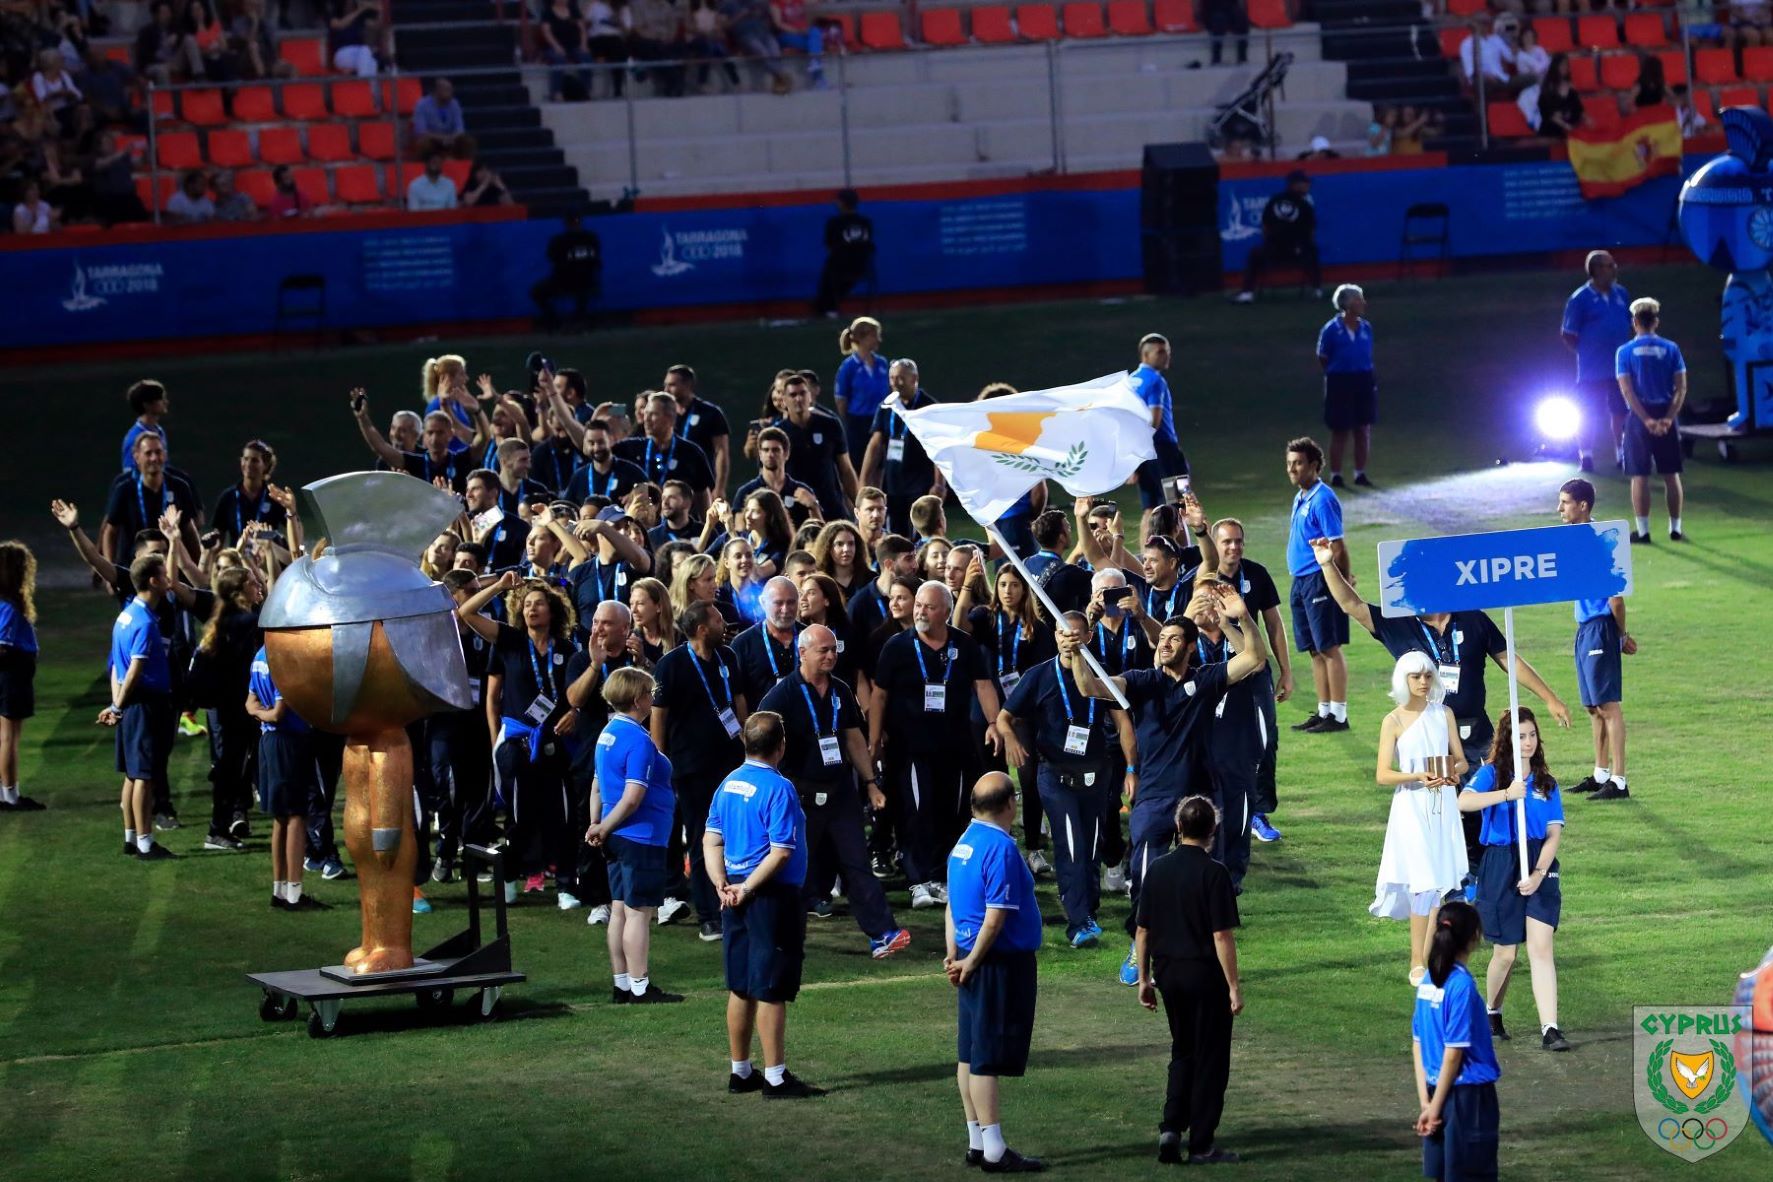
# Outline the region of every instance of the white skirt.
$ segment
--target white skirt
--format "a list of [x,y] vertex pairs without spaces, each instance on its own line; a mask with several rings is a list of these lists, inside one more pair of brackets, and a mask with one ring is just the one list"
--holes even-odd
[[1394,792],[1373,901],[1368,911],[1379,918],[1407,919],[1411,914],[1427,914],[1416,905],[1416,895],[1442,896],[1461,885],[1469,870],[1455,788],[1448,786],[1431,789],[1401,785]]

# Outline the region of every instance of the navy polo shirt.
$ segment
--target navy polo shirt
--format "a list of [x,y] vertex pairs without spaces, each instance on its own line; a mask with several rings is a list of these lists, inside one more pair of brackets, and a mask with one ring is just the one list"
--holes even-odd
[[[1276,584],[1264,566],[1246,558],[1240,562],[1236,574],[1227,579],[1222,569],[1219,573],[1221,578],[1234,583],[1253,617],[1272,608],[1280,608],[1281,601]],[[1192,599],[1198,578],[1198,568],[1185,572],[1177,581],[1182,590],[1176,601],[1178,612],[1186,610],[1187,603]],[[1147,614],[1161,621],[1167,617],[1158,617],[1149,606],[1151,599],[1147,596]],[[1159,600],[1159,606],[1163,606],[1168,600]]]
[[1331,318],[1320,331],[1317,346],[1317,355],[1325,361],[1324,373],[1371,373],[1373,369],[1373,336],[1371,324],[1364,318],[1360,319],[1356,329],[1350,332],[1341,315]]
[[730,432],[726,416],[719,406],[698,396],[693,396],[688,409],[681,408],[677,423],[677,434],[695,444],[711,460],[714,453],[714,445],[717,439],[729,436]]
[[442,461],[434,461],[427,451],[401,452],[400,470],[430,483],[439,478],[446,479],[452,491],[459,495],[465,492],[467,475],[475,466],[471,458],[465,454],[450,451]]
[[1578,382],[1612,381],[1615,376],[1615,356],[1619,347],[1632,339],[1634,332],[1629,309],[1631,298],[1624,287],[1616,283],[1604,294],[1596,290],[1591,283],[1586,283],[1575,290],[1566,303],[1561,331],[1576,337],[1577,377]]
[[547,440],[531,445],[531,478],[558,495],[567,488],[577,470],[585,461],[579,450],[573,446],[570,440],[560,436],[550,436]]
[[948,893],[957,949],[964,955],[971,952],[989,909],[1006,911],[1005,924],[990,948],[994,952],[1025,952],[1038,950],[1042,940],[1042,924],[1034,889],[1034,880],[1012,836],[999,826],[974,818],[955,845],[948,859]]
[[126,568],[133,551],[134,534],[145,528],[158,528],[159,519],[168,507],[177,507],[185,520],[194,524],[202,511],[194,491],[188,482],[171,472],[163,472],[161,489],[150,489],[141,478],[133,473],[117,477],[112,483],[103,519],[117,529],[117,550],[107,557]]
[[1171,443],[1178,442],[1173,419],[1173,408],[1171,391],[1163,374],[1148,364],[1141,363],[1132,373],[1131,379],[1135,392],[1148,408],[1161,408],[1161,415],[1153,436]]
[[[1215,707],[1208,752],[1213,767],[1242,774],[1252,773],[1263,758],[1266,750],[1266,728],[1273,710],[1271,674],[1266,667],[1256,673],[1228,686],[1224,696]],[[1216,642],[1202,633],[1196,640],[1196,668],[1225,664],[1236,652],[1224,635]]]
[[233,545],[240,538],[247,523],[257,521],[276,531],[284,531],[287,525],[287,514],[283,507],[270,498],[268,487],[262,487],[256,497],[247,494],[237,483],[223,492],[218,499],[210,519],[213,526],[221,532],[225,545]]
[[[784,415],[775,419],[773,425],[785,432],[791,442],[786,466],[791,475],[812,489],[820,505],[825,520],[830,521],[848,516],[837,478],[837,461],[849,455],[844,425],[834,414],[814,408],[803,427]],[[874,413],[871,406],[865,413]]]
[[[758,708],[774,712],[783,717],[786,736],[786,753],[780,767],[801,787],[847,782],[851,772],[843,737],[845,731],[861,729],[863,721],[853,688],[847,682],[831,676],[828,693],[820,694],[797,670],[777,683],[762,699]],[[827,766],[820,750],[819,739],[834,736],[839,740],[840,761]]]
[[808,861],[805,817],[795,786],[770,766],[748,759],[723,780],[714,795],[705,830],[722,836],[725,872],[730,883],[742,883],[775,848],[789,850],[789,859],[768,881],[796,887],[805,882]]
[[608,473],[598,473],[593,464],[586,462],[573,471],[562,494],[565,499],[581,504],[593,495],[605,497],[614,503],[621,504],[636,485],[645,482],[645,474],[636,464],[618,457],[612,457]]
[[1444,631],[1438,632],[1419,617],[1385,617],[1378,606],[1369,604],[1373,635],[1395,659],[1411,652],[1424,652],[1439,665],[1455,666],[1459,671],[1457,692],[1448,691],[1445,702],[1460,722],[1472,724],[1471,743],[1485,746],[1493,729],[1487,711],[1484,680],[1486,663],[1491,657],[1506,658],[1506,639],[1486,614],[1480,611],[1453,612]]
[[[1098,768],[1109,752],[1109,744],[1117,735],[1110,702],[1085,697],[1068,671],[1062,668],[1057,657],[1031,668],[1017,683],[1004,708],[1014,717],[1034,723],[1036,747],[1041,759],[1056,767]],[[1069,753],[1065,750],[1070,728],[1074,726],[1087,728],[1088,743],[1082,753]]]
[[738,662],[737,687],[748,703],[761,702],[767,693],[783,678],[794,672],[798,665],[798,641],[801,628],[797,623],[793,629],[794,640],[788,645],[779,644],[769,633],[766,624],[760,622],[749,627],[732,640],[731,649]]
[[1114,675],[1137,669],[1148,669],[1152,666],[1153,650],[1142,627],[1128,615],[1122,614],[1118,630],[1112,630],[1101,620],[1091,628],[1088,646],[1102,662],[1109,674]]
[[531,527],[514,513],[507,511],[505,516],[492,528],[485,538],[488,568],[496,570],[521,565],[524,560]]
[[[778,494],[796,527],[804,523],[811,515],[811,511],[794,499],[796,491],[803,488],[813,492],[810,486],[783,473],[783,485]],[[732,503],[741,506],[752,493],[762,490],[777,491],[765,482],[761,474],[740,485],[734,495]]]
[[1630,376],[1639,402],[1649,411],[1653,412],[1667,408],[1673,402],[1675,376],[1686,371],[1684,359],[1678,345],[1653,333],[1636,338],[1619,348],[1616,354],[1616,376]]
[[613,600],[626,604],[628,598],[628,590],[634,580],[631,569],[626,562],[616,559],[608,563],[593,555],[570,569],[571,595],[581,627],[588,628],[590,619],[596,608],[602,602]]
[[166,694],[171,692],[172,685],[170,667],[167,657],[167,643],[161,634],[158,620],[143,599],[136,597],[130,599],[114,622],[110,655],[110,669],[119,684],[125,679],[133,662],[139,660],[144,663],[137,684],[145,691]]
[[1308,489],[1298,490],[1291,511],[1287,549],[1288,571],[1294,578],[1319,572],[1319,567],[1309,542],[1316,537],[1333,541],[1343,537],[1342,509],[1338,498],[1327,482],[1320,479]]
[[558,495],[558,490],[552,489],[533,479],[526,478],[519,483],[517,490],[508,490],[500,483],[497,493],[497,504],[506,514],[517,515],[523,505],[549,501]]
[[[891,498],[913,498],[929,493],[934,483],[935,469],[923,447],[910,431],[907,421],[897,412],[897,402],[888,401],[881,404],[874,415],[871,431],[884,437],[882,460],[881,489]],[[934,404],[934,400],[920,386],[908,409],[915,409]],[[899,440],[903,446],[901,459],[892,459],[893,448],[888,445]]]
[[737,736],[729,737],[718,713],[734,705],[735,696],[741,696],[738,663],[731,649],[723,645],[716,648],[713,662],[704,663],[687,642],[666,653],[655,666],[654,705],[667,709],[666,752],[678,772],[704,776],[722,776],[743,761],[743,748]]
[[968,618],[969,633],[980,648],[982,657],[1001,693],[1007,674],[1021,675],[1055,656],[1056,648],[1053,632],[1043,621],[1037,619],[1030,635],[1025,635],[1020,620],[985,606],[972,608]]
[[689,440],[675,435],[662,447],[648,436],[643,435],[621,440],[613,445],[614,454],[639,466],[648,480],[661,486],[668,479],[682,480],[697,492],[711,492],[714,484],[713,469],[701,448]]
[[[942,647],[931,647],[914,629],[908,628],[883,644],[873,675],[874,683],[888,694],[885,734],[913,754],[925,756],[956,755],[958,744],[973,744],[970,716],[976,697],[973,683],[988,676],[975,641],[958,630],[950,627]],[[946,685],[943,711],[925,710],[926,686]]]
[[1185,679],[1178,681],[1160,669],[1136,670],[1125,674],[1126,696],[1134,711],[1142,793],[1153,792],[1181,796],[1188,788],[1199,763],[1195,757],[1200,753],[1218,704],[1228,690],[1227,666],[1223,663],[1190,669]]
[[501,676],[500,716],[521,719],[537,695],[544,695],[555,704],[555,711],[564,712],[567,663],[579,648],[570,640],[552,640],[541,650],[531,642],[526,630],[500,623],[488,670]]

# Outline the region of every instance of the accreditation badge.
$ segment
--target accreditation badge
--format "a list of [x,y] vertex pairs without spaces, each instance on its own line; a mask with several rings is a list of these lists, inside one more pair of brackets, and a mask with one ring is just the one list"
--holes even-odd
[[1019,672],[1013,670],[1004,672],[1001,676],[1000,680],[1003,691],[1006,696],[1013,691],[1023,675]]
[[842,762],[842,758],[837,737],[833,736],[820,736],[818,740],[819,750],[823,765],[827,767],[837,766]]
[[739,737],[740,725],[737,720],[734,709],[730,706],[720,710],[718,717],[726,732],[728,739]]
[[1457,664],[1439,663],[1438,668],[1440,681],[1444,691],[1448,695],[1456,695],[1459,691],[1461,676],[1461,669]]
[[1068,726],[1063,749],[1066,754],[1075,755],[1082,755],[1087,753],[1090,737],[1090,731],[1088,727],[1073,725]]
[[889,463],[902,463],[904,458],[905,441],[902,437],[898,439],[890,439],[887,444],[886,458]]
[[524,717],[533,724],[539,726],[544,723],[554,708],[556,702],[544,694],[538,694],[525,710]]
[[926,684],[924,688],[924,711],[929,712],[942,713],[946,712],[946,685],[930,685]]

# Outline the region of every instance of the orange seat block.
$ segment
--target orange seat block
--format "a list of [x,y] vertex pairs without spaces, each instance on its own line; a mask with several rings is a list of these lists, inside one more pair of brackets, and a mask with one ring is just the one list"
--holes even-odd
[[1200,27],[1194,11],[1193,0],[1154,0],[1154,20],[1157,31],[1168,34],[1174,34],[1198,31]]
[[1293,20],[1287,9],[1286,0],[1249,0],[1248,11],[1250,23],[1253,27],[1267,29],[1279,29],[1291,27]]
[[155,137],[156,153],[159,168],[167,170],[181,170],[199,167],[202,163],[197,134],[193,132],[162,132]]
[[261,130],[258,134],[258,157],[264,164],[300,164],[307,161],[299,130],[291,127],[275,127]]
[[179,105],[181,117],[187,122],[199,126],[220,126],[229,123],[229,118],[224,108],[221,90],[205,89],[181,92]]
[[326,170],[317,167],[295,169],[293,173],[293,179],[297,190],[310,205],[316,206],[329,204],[332,200]]
[[349,204],[365,205],[383,203],[384,197],[380,182],[380,169],[374,165],[355,165],[337,169],[333,178],[339,200]]
[[896,11],[873,11],[862,13],[859,28],[860,41],[863,45],[873,50],[896,50],[905,48],[904,32],[900,14]]
[[360,123],[357,127],[358,137],[358,154],[367,159],[384,161],[394,159],[396,152],[396,138],[394,126],[385,121]]
[[262,168],[242,171],[235,175],[236,187],[254,201],[262,210],[269,205],[276,192],[271,170]]
[[279,58],[292,64],[300,75],[313,77],[322,76],[330,72],[327,63],[324,39],[318,38],[285,38],[279,40]]
[[981,5],[971,9],[971,27],[973,39],[983,44],[1004,44],[1014,42],[1017,38],[1008,7],[998,5]]
[[305,121],[327,120],[331,114],[326,103],[326,90],[324,85],[316,83],[299,83],[285,87],[282,94],[283,110],[286,118]]
[[1145,0],[1109,0],[1107,12],[1109,30],[1120,36],[1142,36],[1152,34],[1153,28],[1147,12]]
[[271,123],[279,120],[272,88],[265,86],[244,86],[234,93],[234,122],[239,123]]

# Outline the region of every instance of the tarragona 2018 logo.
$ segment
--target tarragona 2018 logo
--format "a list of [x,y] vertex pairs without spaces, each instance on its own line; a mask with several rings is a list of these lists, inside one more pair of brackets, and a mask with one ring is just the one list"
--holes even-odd
[[1751,1028],[1747,1006],[1694,1007],[1674,1006],[1639,1006],[1634,1009],[1634,1102],[1640,1125],[1655,1144],[1678,1157],[1696,1162],[1725,1148],[1749,1124],[1745,1082]]

